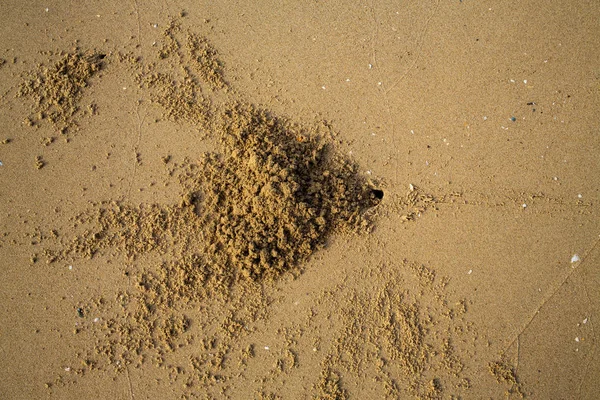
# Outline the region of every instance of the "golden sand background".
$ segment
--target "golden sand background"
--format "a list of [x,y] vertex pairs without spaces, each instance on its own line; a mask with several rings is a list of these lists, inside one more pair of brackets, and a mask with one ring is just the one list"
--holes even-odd
[[[516,397],[593,399],[599,388],[595,377],[600,374],[594,326],[599,309],[599,230],[600,146],[598,119],[600,86],[599,6],[593,3],[434,1],[414,3],[380,2],[241,3],[143,2],[37,2],[4,2],[0,40],[1,143],[0,147],[2,208],[0,343],[0,395],[7,398],[179,398],[193,395],[218,398],[375,398],[399,396],[429,398],[493,398]],[[118,246],[108,247],[102,256],[46,262],[43,251],[55,228],[63,239],[77,236],[72,218],[100,202],[115,200],[133,204],[179,204],[181,191],[172,166],[198,160],[206,151],[218,151],[218,139],[200,131],[195,120],[171,120],[146,87],[136,82],[121,53],[151,61],[165,41],[164,31],[175,17],[184,28],[208,40],[218,52],[231,90],[222,95],[251,103],[306,126],[322,125],[324,119],[335,133],[336,148],[356,161],[364,177],[377,180],[385,194],[370,235],[335,235],[301,267],[301,273],[286,275],[250,298],[234,297],[229,308],[205,304],[184,311],[191,325],[179,344],[188,344],[163,356],[149,350],[147,357],[117,368],[102,351],[131,342],[107,338],[105,329],[110,318],[133,330],[132,338],[143,338],[147,325],[126,319],[117,304],[121,292],[135,292],[139,271],[160,264],[152,254],[137,262],[125,259]],[[82,95],[78,127],[63,135],[53,124],[28,125],[32,104],[16,95],[26,72],[38,70],[38,63],[50,65],[75,47],[106,53],[106,66],[91,78]],[[497,381],[511,367],[521,385]],[[226,351],[224,366],[202,357],[214,357],[213,352]],[[240,321],[251,327],[239,336]],[[229,347],[211,344],[214,336]],[[253,314],[227,314],[250,309]]]

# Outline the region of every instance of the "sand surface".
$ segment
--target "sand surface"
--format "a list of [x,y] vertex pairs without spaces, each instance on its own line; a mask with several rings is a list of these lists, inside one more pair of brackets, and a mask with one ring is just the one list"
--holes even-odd
[[2,5],[0,32],[0,294],[0,399],[480,399],[484,398],[595,399],[600,391],[600,322],[600,5],[593,2],[370,1],[250,2],[132,1],[75,2],[6,0]]

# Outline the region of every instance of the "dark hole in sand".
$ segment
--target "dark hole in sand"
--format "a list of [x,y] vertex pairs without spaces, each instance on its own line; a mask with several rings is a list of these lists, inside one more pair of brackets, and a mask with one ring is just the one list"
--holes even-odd
[[374,198],[379,200],[383,199],[384,193],[382,190],[374,189],[372,189],[371,193]]

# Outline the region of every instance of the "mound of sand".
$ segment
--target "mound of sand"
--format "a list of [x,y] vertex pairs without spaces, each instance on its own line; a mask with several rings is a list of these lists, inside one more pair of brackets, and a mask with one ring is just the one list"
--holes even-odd
[[186,204],[192,204],[203,219],[202,234],[206,241],[207,254],[218,255],[217,262],[227,265],[243,278],[258,280],[274,278],[300,263],[324,245],[330,233],[335,230],[352,231],[367,230],[369,225],[364,213],[379,201],[367,183],[359,175],[356,165],[339,155],[322,135],[290,123],[252,106],[238,104],[224,112],[215,124],[224,148],[224,155],[207,154],[198,165],[193,165],[183,182],[190,190]]

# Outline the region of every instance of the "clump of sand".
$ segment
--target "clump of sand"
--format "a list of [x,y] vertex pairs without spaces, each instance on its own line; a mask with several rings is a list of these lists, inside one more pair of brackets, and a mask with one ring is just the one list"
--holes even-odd
[[29,97],[33,99],[32,114],[27,120],[32,125],[47,120],[64,132],[75,124],[74,117],[80,110],[80,101],[84,90],[88,85],[90,79],[102,68],[105,55],[94,51],[83,52],[78,50],[70,53],[62,53],[60,58],[57,62],[50,66],[39,65],[38,70],[30,72],[20,86],[17,95],[19,97]]
[[328,369],[321,370],[321,375],[319,380],[315,387],[316,393],[313,397],[313,400],[345,400],[349,399],[348,393],[341,383],[341,380],[338,374]]
[[361,176],[356,165],[338,154],[327,139],[316,132],[293,124],[250,105],[238,104],[222,113],[215,125],[224,149],[224,155],[208,154],[196,165],[192,165],[181,182],[189,188],[189,202],[203,218],[202,235],[206,241],[207,254],[218,255],[220,263],[225,263],[238,277],[254,280],[272,279],[302,262],[325,244],[328,237],[333,231],[358,232],[369,228],[366,212],[380,200],[373,195],[372,189]]
[[498,383],[506,384],[510,386],[507,392],[507,397],[513,394],[521,398],[525,398],[525,395],[522,384],[519,380],[515,367],[508,361],[506,357],[502,357],[501,359],[489,363],[488,367],[491,375],[495,377]]

